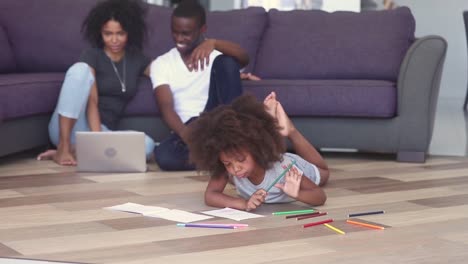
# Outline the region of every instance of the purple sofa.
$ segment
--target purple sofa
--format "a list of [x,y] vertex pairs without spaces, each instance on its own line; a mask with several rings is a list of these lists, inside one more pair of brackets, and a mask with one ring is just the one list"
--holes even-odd
[[[258,82],[244,81],[245,90],[261,98],[271,91],[275,91],[298,128],[319,148],[349,148],[372,152],[395,153],[400,161],[424,161],[431,138],[437,97],[447,45],[445,40],[437,36],[414,37],[415,22],[409,8],[403,7],[392,11],[344,12],[327,13],[322,11],[269,11],[259,8],[207,13],[208,37],[228,39],[241,44],[249,53],[251,60],[246,70],[258,75],[264,79]],[[48,143],[47,125],[56,103],[65,71],[76,61],[86,44],[80,34],[81,22],[96,0],[2,0],[0,4],[0,156],[43,146]],[[127,108],[120,127],[145,131],[158,141],[168,134],[168,129],[161,120],[148,77],[142,77],[139,91]],[[148,15],[149,35],[144,50],[152,59],[173,47],[169,26],[171,9],[149,5]]]

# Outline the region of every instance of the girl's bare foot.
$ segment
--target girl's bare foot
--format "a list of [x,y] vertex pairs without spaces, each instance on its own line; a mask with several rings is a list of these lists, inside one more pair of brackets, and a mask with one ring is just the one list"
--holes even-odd
[[291,132],[295,130],[295,128],[293,124],[287,115],[279,101],[277,101],[275,92],[271,92],[264,100],[265,110],[277,120],[278,124],[280,127],[280,134],[286,137],[290,135]]
[[269,95],[268,94],[264,100],[264,105],[266,112],[268,112],[272,117],[276,119],[276,113],[278,102],[276,99],[276,94],[275,92],[271,92]]

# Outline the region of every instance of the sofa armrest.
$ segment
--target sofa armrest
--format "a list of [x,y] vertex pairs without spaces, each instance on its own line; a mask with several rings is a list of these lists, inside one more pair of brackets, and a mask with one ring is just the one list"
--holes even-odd
[[398,101],[397,112],[399,136],[398,147],[398,152],[426,152],[429,146],[433,130],[436,106],[439,92],[441,78],[447,47],[447,42],[441,36],[426,36],[415,41],[408,50],[401,65],[397,83],[398,91]]

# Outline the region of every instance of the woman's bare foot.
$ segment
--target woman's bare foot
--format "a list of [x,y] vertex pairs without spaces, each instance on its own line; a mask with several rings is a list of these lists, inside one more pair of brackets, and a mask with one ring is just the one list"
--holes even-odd
[[54,149],[49,149],[39,154],[36,159],[39,161],[42,160],[52,160],[54,156],[55,156],[57,151]]
[[74,166],[76,165],[76,161],[74,157],[70,152],[65,149],[57,150],[53,149],[49,149],[44,152],[40,153],[37,157],[37,160],[52,160],[58,164],[60,165],[67,166]]
[[293,124],[284,110],[280,102],[276,100],[276,93],[272,92],[264,99],[265,110],[277,120],[280,128],[279,133],[287,138],[295,129],[294,125]]
[[56,155],[54,155],[53,159],[57,164],[65,166],[75,166],[78,164],[77,163],[74,156],[68,147],[64,147],[60,145],[59,145],[57,149],[57,151]]

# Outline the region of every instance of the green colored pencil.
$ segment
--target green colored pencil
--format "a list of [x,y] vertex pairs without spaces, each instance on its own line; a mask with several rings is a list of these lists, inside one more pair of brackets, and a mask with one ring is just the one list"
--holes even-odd
[[306,209],[304,210],[287,211],[274,212],[271,214],[276,215],[284,215],[293,214],[308,213],[312,213],[316,211],[315,209]]
[[273,182],[266,190],[266,192],[269,192],[272,187],[287,173],[296,162],[294,159],[290,165],[288,165],[288,166]]

